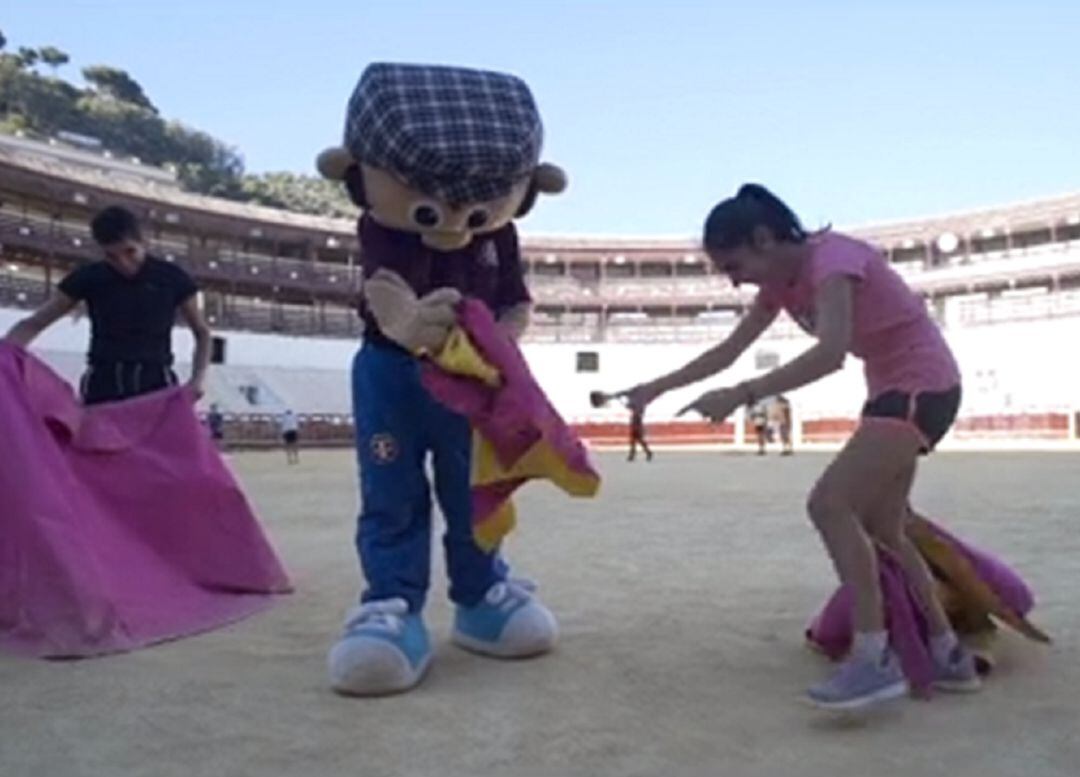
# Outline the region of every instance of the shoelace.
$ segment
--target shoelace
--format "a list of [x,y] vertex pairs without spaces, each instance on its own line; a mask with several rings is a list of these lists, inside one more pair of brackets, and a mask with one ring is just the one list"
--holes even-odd
[[408,604],[404,599],[398,598],[393,599],[373,601],[362,604],[350,613],[345,622],[345,631],[351,631],[360,627],[376,629],[393,634],[399,634],[404,626],[404,617],[408,612]]
[[534,581],[524,578],[511,578],[495,584],[490,588],[485,596],[485,602],[491,606],[507,611],[515,606],[521,601],[531,599],[538,587]]

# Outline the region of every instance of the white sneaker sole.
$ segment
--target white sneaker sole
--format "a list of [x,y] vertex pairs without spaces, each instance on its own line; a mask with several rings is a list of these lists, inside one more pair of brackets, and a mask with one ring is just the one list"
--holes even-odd
[[821,701],[808,696],[803,697],[805,701],[815,708],[828,711],[849,711],[858,710],[906,696],[910,691],[908,683],[904,680],[882,688],[870,694],[850,699],[833,702]]
[[503,629],[499,639],[493,642],[475,638],[460,630],[456,624],[451,633],[451,641],[458,646],[471,652],[502,659],[521,659],[530,658],[550,652],[554,647],[558,638],[558,626],[552,614],[544,607],[534,602],[526,605],[511,614]]
[[337,682],[331,682],[332,690],[339,695],[354,698],[378,697],[389,696],[406,692],[417,686],[427,673],[433,657],[429,654],[416,669],[394,682],[372,683],[368,684],[361,690],[356,690],[355,677],[351,683],[347,681]]
[[509,660],[533,658],[549,652],[553,649],[553,644],[540,645],[524,650],[508,646],[503,646],[471,637],[455,630],[451,636],[452,643],[467,651],[486,656]]

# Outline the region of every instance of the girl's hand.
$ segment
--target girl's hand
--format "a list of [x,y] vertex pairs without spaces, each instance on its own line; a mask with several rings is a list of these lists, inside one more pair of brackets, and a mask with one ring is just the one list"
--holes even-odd
[[723,421],[741,406],[746,405],[749,398],[748,393],[742,386],[731,388],[725,388],[708,392],[702,395],[692,403],[681,410],[677,415],[681,416],[692,411],[699,413],[713,423],[718,423]]

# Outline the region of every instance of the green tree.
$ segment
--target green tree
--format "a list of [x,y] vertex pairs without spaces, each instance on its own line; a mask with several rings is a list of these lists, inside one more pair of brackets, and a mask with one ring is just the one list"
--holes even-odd
[[191,191],[234,199],[244,199],[241,183],[243,172],[243,159],[236,150],[222,143],[206,133],[188,128],[179,122],[169,122],[165,128],[171,155],[170,161],[176,165],[178,178],[183,186]]
[[29,47],[20,47],[18,50],[18,56],[23,66],[31,69],[39,60],[39,54],[37,50]]
[[[62,129],[71,129],[80,122],[77,107],[80,91],[61,79],[44,78],[31,71],[17,71],[11,80],[10,93],[16,107],[16,113],[20,114],[34,132],[44,135],[54,134]],[[5,83],[4,69],[0,66],[0,84]],[[0,85],[0,91],[9,91],[5,86]]]
[[21,70],[21,64],[16,56],[0,53],[0,116],[8,116],[16,112],[17,104],[15,93]]
[[47,46],[39,49],[38,52],[40,59],[44,64],[52,68],[54,77],[56,76],[59,67],[70,62],[70,58],[67,53],[53,46]]
[[139,84],[124,70],[103,65],[83,67],[82,74],[84,78],[98,94],[143,108],[155,114],[157,110],[147,97]]
[[0,30],[0,52],[5,48],[7,42],[6,38]]
[[0,54],[0,115],[8,119],[7,124],[42,134],[53,132],[76,120],[75,104],[80,94],[79,90],[63,80],[43,78],[31,70],[25,69],[19,57]]
[[[95,137],[114,153],[138,157],[147,164],[174,168],[182,187],[193,192],[306,213],[331,216],[355,216],[355,208],[339,184],[319,178],[285,172],[246,175],[240,152],[210,135],[175,121],[165,121],[135,79],[123,70],[104,65],[84,68],[83,75],[90,88],[82,89],[55,75],[58,68],[69,61],[68,54],[52,46],[35,49],[20,47],[17,54],[2,52],[7,42],[0,33],[0,132],[24,131],[33,136],[47,137],[63,130]],[[33,69],[40,62],[53,69],[54,77],[45,78]]]
[[348,198],[340,184],[319,178],[286,172],[274,172],[258,175],[244,175],[242,188],[246,198],[259,204],[311,214],[342,217],[355,215],[356,209]]

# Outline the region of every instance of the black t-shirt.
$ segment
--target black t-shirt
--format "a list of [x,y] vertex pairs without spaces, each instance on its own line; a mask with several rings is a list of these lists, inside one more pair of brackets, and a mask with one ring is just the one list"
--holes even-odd
[[[453,287],[466,296],[482,300],[497,317],[510,307],[531,300],[525,284],[516,228],[512,222],[491,233],[477,236],[463,248],[446,252],[437,251],[424,245],[419,235],[385,227],[365,214],[361,219],[358,228],[364,277],[368,278],[381,268],[398,273],[420,298],[439,287]],[[384,340],[372,315],[362,302],[360,310],[365,323],[365,337]]]
[[59,290],[72,299],[86,303],[91,324],[91,342],[87,359],[92,364],[112,364],[120,362],[136,362],[163,365],[172,365],[171,333],[177,309],[197,292],[197,285],[183,269],[148,255],[135,277],[126,277],[105,261],[94,262],[75,269],[59,283]]

